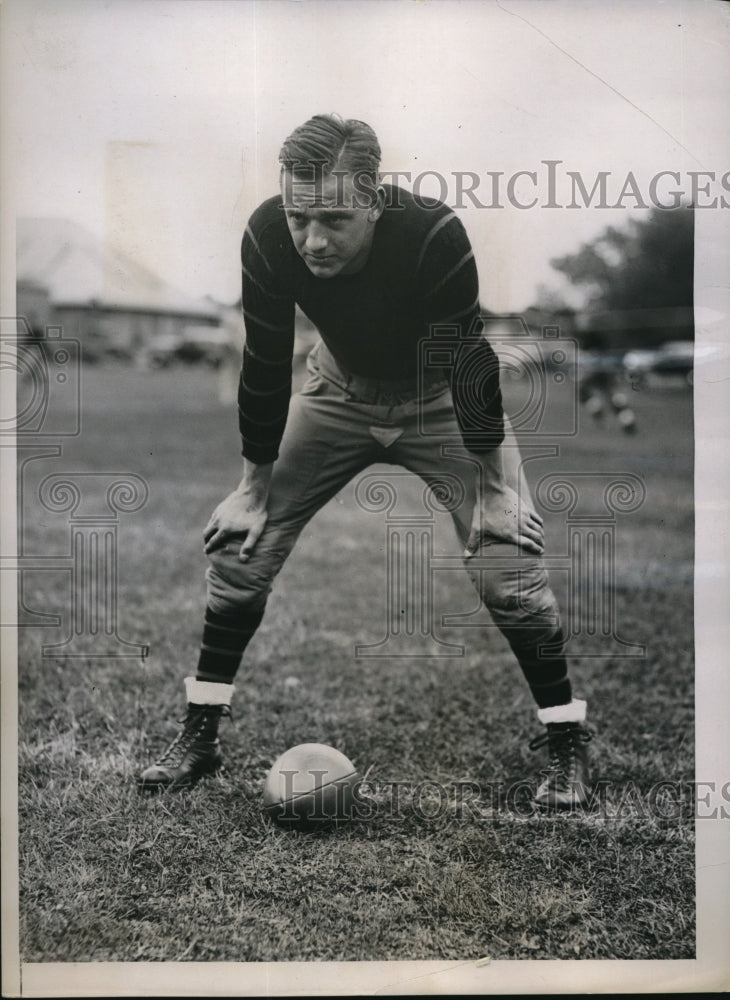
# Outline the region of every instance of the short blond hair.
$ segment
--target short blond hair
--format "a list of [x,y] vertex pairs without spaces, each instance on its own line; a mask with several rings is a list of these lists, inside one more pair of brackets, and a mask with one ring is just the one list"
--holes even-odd
[[288,171],[294,176],[321,177],[331,174],[335,170],[354,174],[366,180],[373,190],[378,184],[381,150],[376,134],[368,124],[356,119],[344,119],[334,114],[322,114],[314,116],[293,131],[284,142],[278,157],[283,171]]

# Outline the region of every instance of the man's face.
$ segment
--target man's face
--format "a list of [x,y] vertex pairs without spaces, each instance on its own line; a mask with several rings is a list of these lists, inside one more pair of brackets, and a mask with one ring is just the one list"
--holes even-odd
[[382,213],[384,199],[382,193],[369,205],[363,191],[356,189],[351,175],[330,175],[314,180],[303,180],[286,172],[282,176],[282,192],[287,223],[295,248],[313,274],[319,278],[330,278],[340,274],[353,274],[363,267],[368,257],[373,239],[375,223]]

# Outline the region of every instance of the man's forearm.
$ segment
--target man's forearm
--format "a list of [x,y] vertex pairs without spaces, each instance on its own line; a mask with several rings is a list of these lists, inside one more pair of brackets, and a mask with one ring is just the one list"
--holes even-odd
[[479,477],[479,489],[482,494],[503,489],[505,482],[503,455],[503,449],[501,445],[491,451],[477,456],[479,461],[480,472]]
[[477,456],[480,466],[480,490],[484,493],[501,491],[506,484],[526,497],[530,494],[526,493],[527,485],[524,476],[519,448],[509,420],[505,416],[505,438],[499,446],[491,451]]
[[265,504],[268,498],[269,489],[273,470],[273,463],[257,464],[244,457],[242,478],[236,492],[247,495],[256,502]]

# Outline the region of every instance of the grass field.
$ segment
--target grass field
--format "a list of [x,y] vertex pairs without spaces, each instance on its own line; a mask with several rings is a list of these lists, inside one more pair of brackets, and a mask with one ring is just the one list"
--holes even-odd
[[[40,481],[52,472],[129,472],[145,478],[151,494],[141,511],[119,515],[119,634],[151,647],[148,659],[100,659],[90,639],[88,658],[41,656],[41,644],[58,642],[68,629],[68,573],[62,569],[28,573],[23,584],[26,606],[63,615],[64,627],[20,630],[20,745],[21,944],[23,961],[229,960],[586,959],[694,957],[694,825],[689,783],[693,780],[692,403],[689,391],[659,388],[633,394],[640,432],[632,438],[583,420],[580,434],[560,444],[559,459],[537,459],[527,467],[533,482],[546,473],[631,473],[642,478],[648,496],[639,510],[616,517],[615,615],[621,637],[646,646],[645,658],[580,655],[597,651],[596,637],[578,634],[571,642],[573,689],[588,700],[596,773],[605,787],[602,802],[585,814],[553,816],[533,813],[523,783],[533,784],[544,761],[527,746],[538,730],[528,690],[502,638],[483,617],[472,630],[440,626],[439,637],[466,646],[462,658],[357,658],[353,647],[381,640],[384,629],[384,517],[360,510],[349,487],[313,521],[281,576],[238,680],[233,720],[222,725],[227,770],[188,792],[148,799],[138,796],[133,778],[175,733],[184,708],[182,677],[195,666],[204,598],[202,529],[214,505],[238,481],[239,449],[234,412],[217,401],[214,373],[190,368],[153,373],[111,366],[84,370],[82,435],[63,444],[63,454],[27,463],[22,480],[25,553],[63,556],[68,550],[69,514],[49,512],[36,501]],[[333,743],[367,775],[376,814],[330,832],[300,833],[279,830],[264,819],[259,796],[272,760],[289,745],[308,741]],[[442,573],[436,577],[436,616],[474,607],[474,597],[464,574]],[[545,513],[549,552],[565,549],[565,514]],[[438,553],[458,552],[446,515],[437,515]],[[407,503],[419,504],[416,479],[398,483]],[[555,589],[566,600],[566,574],[556,573]]]

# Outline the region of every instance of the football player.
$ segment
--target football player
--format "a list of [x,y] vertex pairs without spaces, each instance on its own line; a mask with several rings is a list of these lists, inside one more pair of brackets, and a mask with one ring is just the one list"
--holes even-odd
[[[534,797],[538,805],[561,808],[585,804],[589,789],[585,701],[573,698],[556,602],[543,564],[544,526],[532,503],[513,432],[503,412],[497,358],[481,330],[478,281],[473,251],[461,221],[446,205],[379,182],[380,146],[372,128],[360,121],[319,114],[294,130],[280,151],[280,194],[261,203],[251,217],[242,241],[242,298],[246,335],[238,397],[243,463],[241,483],[215,510],[203,535],[209,560],[205,620],[196,674],[185,679],[188,709],[182,730],[160,758],[139,776],[142,790],[187,786],[221,766],[218,721],[230,712],[233,682],[245,650],[262,620],[272,583],[309,519],[354,477],[373,462],[400,464],[433,487],[458,480],[463,495],[451,512],[463,549],[465,567],[485,606],[508,641],[533,696],[544,731],[531,746],[548,745],[548,765]],[[299,394],[290,395],[295,305],[309,317],[322,337],[309,358],[310,377]],[[421,343],[445,326],[451,333],[443,367],[421,367]]]

